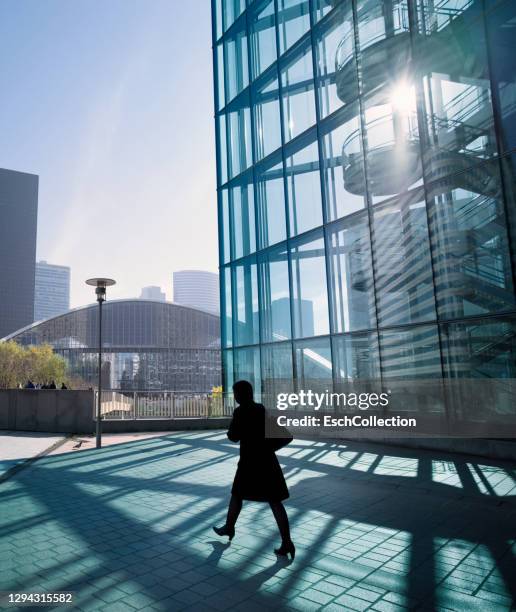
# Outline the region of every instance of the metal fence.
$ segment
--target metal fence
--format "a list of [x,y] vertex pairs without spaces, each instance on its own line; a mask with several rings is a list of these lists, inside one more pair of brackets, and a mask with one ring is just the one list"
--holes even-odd
[[[167,419],[186,418],[205,418],[231,416],[234,408],[234,401],[232,396],[219,394],[158,391],[141,391],[103,390],[101,394],[101,412],[103,420]],[[94,418],[96,414],[96,406],[95,405]]]

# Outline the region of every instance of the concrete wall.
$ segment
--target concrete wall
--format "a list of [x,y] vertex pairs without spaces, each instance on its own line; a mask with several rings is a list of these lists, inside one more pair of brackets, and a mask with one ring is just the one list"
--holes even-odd
[[210,418],[191,418],[159,419],[111,420],[102,422],[102,432],[107,433],[141,432],[158,431],[195,430],[222,429],[228,429],[231,418],[227,417],[214,417]]
[[89,434],[94,431],[93,411],[94,403],[94,391],[74,390],[25,390],[9,389],[11,390],[0,390],[0,430],[53,432],[58,433],[74,433]]

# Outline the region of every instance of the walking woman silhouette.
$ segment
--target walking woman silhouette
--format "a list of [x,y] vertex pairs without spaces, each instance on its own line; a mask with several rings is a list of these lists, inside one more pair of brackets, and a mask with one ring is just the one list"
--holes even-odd
[[231,541],[235,533],[235,525],[241,510],[243,500],[268,502],[275,518],[282,540],[281,546],[273,551],[278,555],[295,557],[295,547],[291,539],[288,516],[282,502],[290,496],[280,465],[274,452],[289,443],[293,438],[266,438],[265,431],[266,410],[263,405],[254,402],[252,385],[247,381],[242,380],[233,384],[233,393],[238,406],[234,411],[227,435],[232,442],[240,442],[240,458],[234,480],[225,525],[212,528],[220,536],[228,536]]

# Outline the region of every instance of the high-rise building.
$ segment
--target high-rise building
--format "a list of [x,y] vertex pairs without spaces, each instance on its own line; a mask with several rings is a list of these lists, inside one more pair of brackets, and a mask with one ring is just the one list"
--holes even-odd
[[49,264],[45,261],[36,262],[35,290],[34,320],[39,321],[64,313],[70,309],[70,268],[65,266]]
[[34,295],[38,194],[38,176],[22,172],[0,169],[0,338],[34,321]]
[[212,272],[196,270],[182,270],[173,273],[173,301],[178,304],[192,307],[218,314],[220,310],[219,303],[219,278],[217,274]]
[[148,299],[158,301],[166,301],[166,293],[162,292],[160,286],[148,286],[143,288],[141,292],[140,299]]
[[213,0],[214,64],[223,359],[226,388],[234,379],[249,378],[262,393],[278,379],[302,388],[306,372],[331,382],[359,379],[480,378],[516,378],[516,1],[504,0]]

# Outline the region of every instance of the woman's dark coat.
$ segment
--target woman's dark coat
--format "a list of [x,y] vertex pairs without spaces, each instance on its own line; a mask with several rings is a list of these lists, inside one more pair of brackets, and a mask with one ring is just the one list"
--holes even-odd
[[282,471],[275,454],[274,450],[279,447],[275,440],[265,439],[265,426],[266,412],[263,405],[251,402],[235,409],[227,435],[232,442],[240,442],[240,458],[232,489],[232,494],[242,499],[254,501],[280,501],[290,497]]

